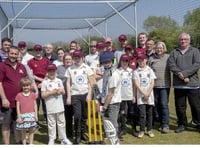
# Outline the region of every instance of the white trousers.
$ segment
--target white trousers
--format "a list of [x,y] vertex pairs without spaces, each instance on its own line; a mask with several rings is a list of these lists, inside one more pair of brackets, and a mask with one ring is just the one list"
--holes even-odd
[[60,140],[66,139],[67,138],[66,133],[66,126],[64,112],[58,112],[60,113],[56,113],[48,114],[47,116],[48,124],[48,128],[49,140],[52,139],[50,140],[55,140],[56,138],[56,127],[57,125],[58,136]]

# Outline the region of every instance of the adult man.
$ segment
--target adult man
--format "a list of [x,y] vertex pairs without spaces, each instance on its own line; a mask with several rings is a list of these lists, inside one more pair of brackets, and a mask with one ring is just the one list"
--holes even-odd
[[70,42],[70,47],[69,52],[71,55],[74,51],[79,49],[79,46],[77,42],[73,40],[73,41]]
[[168,60],[168,65],[170,69],[173,73],[173,82],[175,98],[175,102],[176,112],[178,120],[178,128],[174,131],[177,133],[183,132],[186,128],[187,124],[186,107],[186,99],[188,96],[188,101],[191,108],[192,113],[192,117],[194,121],[199,127],[200,125],[200,88],[199,84],[198,71],[200,67],[200,53],[198,49],[191,46],[190,43],[190,35],[186,33],[181,33],[179,36],[179,47],[173,50],[170,54],[170,56]]
[[6,58],[7,60],[8,54],[9,53],[7,53],[9,49],[12,44],[12,41],[8,38],[3,38],[1,42],[2,49],[1,47],[0,52],[0,62],[5,61]]
[[91,66],[92,63],[98,61],[99,59],[99,57],[96,46],[97,42],[95,41],[91,41],[90,48],[90,53],[86,56],[85,57],[85,63],[89,66]]
[[49,43],[45,45],[44,48],[44,56],[42,56],[49,59],[52,64],[54,60],[55,61],[57,58],[58,57],[54,54],[53,49],[53,45]]
[[127,36],[123,34],[121,34],[118,38],[119,44],[120,42],[120,47],[115,51],[114,55],[116,59],[117,64],[118,64],[120,59],[121,55],[125,53],[125,47],[127,44]]
[[[4,62],[0,63],[0,88],[1,104],[0,102],[1,110],[4,114],[4,118],[2,126],[2,130],[3,140],[5,144],[9,144],[10,142],[10,125],[13,120],[14,124],[17,118],[15,101],[15,97],[19,91],[19,83],[21,79],[22,78],[27,76],[27,72],[25,67],[20,63],[17,62],[17,60],[19,53],[19,49],[15,46],[11,46],[8,50],[8,57]],[[15,132],[15,125],[14,128],[14,133],[16,134],[15,139],[17,144],[21,140],[19,135],[18,137],[16,130]]]
[[18,43],[18,47],[20,50],[20,54],[22,55],[22,59],[21,63],[24,64],[28,65],[27,64],[27,63],[31,58],[32,60],[33,56],[27,52],[27,45],[25,41],[21,41]]
[[46,75],[47,71],[46,69],[49,64],[50,64],[50,60],[47,58],[42,57],[43,53],[43,50],[41,45],[38,45],[36,44],[33,49],[34,51],[34,58],[28,61],[28,65],[33,72],[33,73],[35,80],[36,83],[38,88],[39,94],[39,98],[37,100],[38,109],[39,109],[40,103],[41,100],[42,102],[42,106],[43,110],[44,120],[46,120],[46,108],[44,100],[42,100],[40,94],[41,96],[41,83],[44,79]]
[[139,45],[135,50],[139,56],[139,54],[145,54],[146,52],[146,42],[148,39],[148,37],[146,33],[142,32],[138,34],[138,41]]
[[155,54],[155,50],[154,49],[155,43],[153,39],[148,39],[146,42],[146,55],[148,59]]

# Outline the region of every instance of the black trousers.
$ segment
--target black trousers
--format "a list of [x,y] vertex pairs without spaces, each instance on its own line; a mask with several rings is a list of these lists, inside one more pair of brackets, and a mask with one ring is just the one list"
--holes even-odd
[[145,131],[145,126],[147,122],[147,131],[150,131],[152,129],[153,113],[153,107],[152,105],[142,104],[143,105],[138,105],[139,117],[140,131]]
[[74,120],[74,124],[75,136],[78,137],[82,135],[80,134],[86,132],[87,128],[87,107],[86,98],[87,94],[83,94],[85,95],[72,95],[71,97],[73,110]]
[[188,121],[187,120],[186,112],[187,104],[187,97],[191,109],[193,121],[194,119],[196,123],[200,125],[200,89],[174,89],[175,97],[175,101],[176,113],[178,120],[178,125],[183,125],[187,126]]

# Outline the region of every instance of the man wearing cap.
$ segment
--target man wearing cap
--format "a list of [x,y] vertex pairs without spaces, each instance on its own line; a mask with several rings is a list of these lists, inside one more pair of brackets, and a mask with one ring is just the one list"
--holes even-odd
[[121,55],[125,53],[124,49],[125,49],[126,44],[127,46],[127,36],[123,34],[121,34],[118,38],[119,44],[120,42],[120,47],[115,51],[114,55],[116,59],[116,64],[118,64],[120,59]]
[[66,84],[67,88],[67,104],[72,104],[74,116],[74,121],[75,139],[74,144],[79,144],[81,140],[81,139],[86,140],[84,134],[86,131],[87,111],[87,106],[86,101],[90,100],[91,96],[91,87],[89,83],[88,78],[94,74],[91,68],[83,62],[83,58],[84,56],[82,51],[80,50],[75,50],[73,53],[73,58],[74,64],[68,68],[65,75],[67,78]]
[[113,49],[113,45],[112,38],[111,37],[107,37],[105,40],[105,50],[108,50],[114,53],[115,51],[114,47]]
[[[17,62],[17,60],[19,53],[19,49],[15,46],[11,46],[8,50],[8,57],[4,62],[0,63],[0,93],[1,99],[0,106],[2,113],[3,111],[4,117],[2,127],[2,135],[4,143],[5,144],[9,144],[10,142],[10,125],[12,121],[14,124],[15,125],[17,117],[16,110],[15,97],[19,91],[19,83],[21,79],[27,76],[27,73],[26,69],[23,64]],[[14,125],[14,129],[16,144],[20,144],[20,140],[21,140],[19,135],[20,134],[16,135],[15,127]]]
[[[41,96],[41,83],[44,79],[46,75],[47,71],[46,70],[47,66],[50,64],[50,60],[47,58],[42,57],[43,53],[43,50],[41,45],[37,44],[36,44],[33,49],[34,51],[34,58],[32,58],[32,59],[28,61],[28,65],[33,72],[35,80],[36,83],[38,88],[39,94],[39,98],[37,100],[38,109],[39,109],[41,97],[40,94]],[[43,110],[44,120],[46,120],[46,109],[45,104],[43,99],[42,101],[42,106]]]
[[20,49],[20,54],[22,55],[22,59],[21,63],[24,64],[26,64],[27,66],[28,61],[33,58],[33,56],[27,52],[27,46],[26,42],[22,41],[21,40],[18,44],[18,48]]
[[2,62],[6,60],[8,56],[8,51],[10,47],[12,44],[12,42],[10,38],[3,38],[1,41],[1,46],[2,48],[0,50],[0,62]]
[[91,66],[92,63],[98,61],[99,59],[98,53],[96,47],[97,42],[95,41],[91,41],[90,48],[90,53],[86,56],[85,57],[85,63],[89,66]]

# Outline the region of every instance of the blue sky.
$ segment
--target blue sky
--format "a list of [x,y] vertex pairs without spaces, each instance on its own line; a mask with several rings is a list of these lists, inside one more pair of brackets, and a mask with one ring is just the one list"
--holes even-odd
[[[137,3],[137,16],[138,33],[142,31],[144,31],[143,28],[143,23],[145,19],[149,16],[169,16],[173,19],[177,21],[180,25],[182,25],[184,16],[188,11],[192,11],[196,8],[200,7],[200,0],[139,0]],[[30,41],[40,44],[44,45],[45,43],[62,41],[66,42],[70,42],[72,40],[76,38],[79,38],[79,35],[83,35],[87,36],[88,32],[87,30],[78,30],[78,33],[73,31],[66,30],[58,31],[48,31],[25,30],[21,31],[16,31],[14,35],[14,39],[15,37],[14,43],[16,43],[21,40]],[[113,38],[117,38],[119,34],[135,34],[133,30],[125,23],[123,22],[121,18],[116,15],[112,18],[107,21],[108,35],[109,36]],[[126,17],[126,19],[133,23],[133,12],[132,7],[130,7],[122,12],[122,15]],[[104,27],[106,25],[102,24],[98,26],[98,28],[105,36],[105,31]],[[98,35],[95,30],[91,31],[91,35]]]

